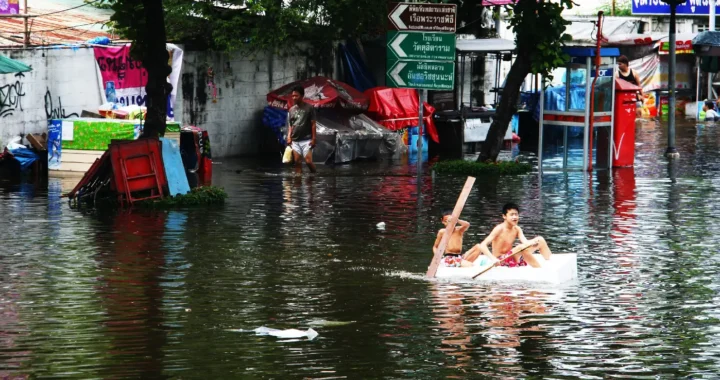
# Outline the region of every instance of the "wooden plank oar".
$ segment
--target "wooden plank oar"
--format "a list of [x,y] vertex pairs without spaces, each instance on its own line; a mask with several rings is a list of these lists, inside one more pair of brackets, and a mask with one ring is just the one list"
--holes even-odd
[[455,226],[475,181],[475,177],[468,177],[454,208],[451,216],[447,223],[446,229],[442,239],[441,240],[437,250],[434,254],[426,275],[429,278],[434,278],[442,257],[451,237],[454,232]]
[[513,249],[500,257],[497,262],[492,264],[488,267],[480,270],[481,271],[476,274],[471,277],[474,279],[492,269],[495,267],[497,263],[500,263],[505,261],[511,257],[535,245],[532,241],[527,243],[523,244],[517,246]]

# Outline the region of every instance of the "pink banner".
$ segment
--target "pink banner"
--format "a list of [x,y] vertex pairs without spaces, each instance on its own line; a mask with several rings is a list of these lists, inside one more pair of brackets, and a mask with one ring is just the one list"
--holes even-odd
[[0,14],[18,14],[19,12],[19,0],[0,0]]
[[[130,44],[122,46],[100,47],[94,47],[94,54],[102,79],[102,87],[105,97],[104,101],[122,106],[145,106],[147,99],[146,86],[148,79],[148,75],[141,62],[130,57]],[[170,120],[174,120],[174,106],[178,80],[181,72],[183,56],[183,51],[178,47],[172,44],[166,44],[170,60],[172,71],[168,78],[173,89],[168,98],[167,116]]]
[[513,4],[517,1],[515,0],[482,0],[482,6],[500,6]]
[[104,83],[113,82],[116,89],[144,87],[147,82],[147,73],[142,66],[141,61],[133,60],[130,56],[130,45],[120,47],[94,48],[94,54],[98,64]]

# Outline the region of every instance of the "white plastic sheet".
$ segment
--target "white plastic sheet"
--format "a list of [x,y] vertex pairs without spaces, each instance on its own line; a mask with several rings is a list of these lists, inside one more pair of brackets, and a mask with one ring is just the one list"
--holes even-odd
[[284,329],[284,330],[265,327],[266,326],[262,326],[253,330],[244,330],[240,329],[236,330],[229,330],[236,332],[253,332],[257,335],[266,336],[273,336],[282,339],[290,339],[307,338],[308,340],[312,340],[318,336],[317,332],[311,328],[305,331],[300,330],[296,329]]

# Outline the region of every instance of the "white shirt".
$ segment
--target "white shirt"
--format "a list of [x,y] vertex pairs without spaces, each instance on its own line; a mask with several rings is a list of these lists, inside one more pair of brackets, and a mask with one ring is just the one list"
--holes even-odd
[[719,119],[720,119],[720,115],[714,110],[710,109],[705,112],[705,121],[715,121]]

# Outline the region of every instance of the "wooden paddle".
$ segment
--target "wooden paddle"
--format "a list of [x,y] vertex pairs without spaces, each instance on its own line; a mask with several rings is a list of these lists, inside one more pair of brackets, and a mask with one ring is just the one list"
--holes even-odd
[[492,264],[488,267],[483,269],[471,277],[474,279],[483,274],[487,272],[496,266],[496,263],[500,263],[505,261],[511,257],[535,245],[535,242],[530,242],[516,246],[514,249],[499,257],[498,262]]
[[449,219],[442,239],[441,240],[437,250],[434,254],[426,275],[429,278],[434,278],[445,250],[454,231],[455,226],[475,181],[475,177],[468,177],[454,208],[450,218]]

